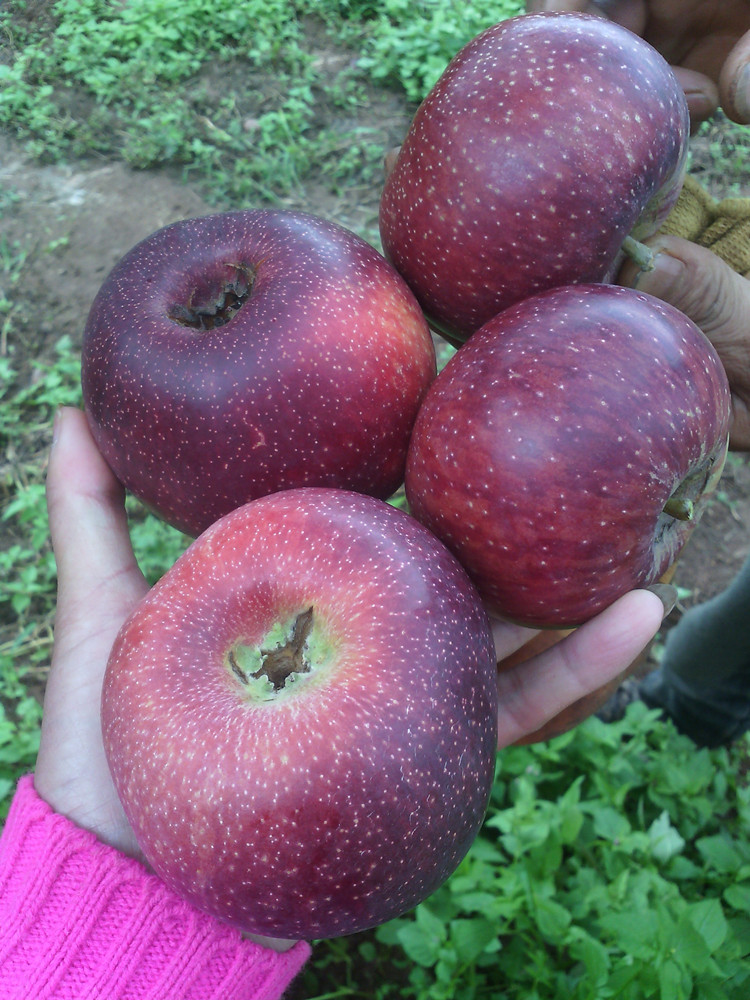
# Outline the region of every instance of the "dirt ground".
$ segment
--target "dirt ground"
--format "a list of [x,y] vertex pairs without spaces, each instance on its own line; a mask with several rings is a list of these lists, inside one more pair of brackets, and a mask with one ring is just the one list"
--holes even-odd
[[[13,344],[0,343],[0,353],[13,349],[14,367],[32,375],[34,361],[50,354],[53,343],[66,334],[79,345],[88,308],[103,278],[119,257],[140,239],[171,221],[216,210],[172,171],[132,171],[120,163],[92,162],[63,166],[41,166],[26,160],[21,147],[0,133],[0,192],[12,192],[12,203],[0,216],[0,238],[27,250],[22,279],[34,322],[26,322]],[[745,456],[731,457],[717,496],[681,558],[675,581],[681,589],[681,601],[668,623],[673,624],[685,608],[718,592],[729,582],[750,549],[750,466]],[[290,200],[286,206],[307,209],[361,232],[375,230],[379,192],[377,185],[334,197],[325,188],[308,187],[297,202]],[[395,112],[387,125],[395,137],[409,120]],[[715,195],[722,195],[720,176],[713,185]],[[700,170],[700,149],[693,160]]]

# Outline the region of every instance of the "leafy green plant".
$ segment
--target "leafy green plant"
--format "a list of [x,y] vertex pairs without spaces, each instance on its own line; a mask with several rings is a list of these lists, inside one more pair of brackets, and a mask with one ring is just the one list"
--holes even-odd
[[0,826],[6,817],[15,786],[20,777],[33,769],[38,750],[41,715],[41,706],[38,700],[21,690],[16,690],[4,666],[5,662],[4,654],[0,652],[0,684],[2,688],[2,698],[0,702]]
[[715,182],[729,197],[742,197],[747,195],[748,175],[748,165],[750,161],[750,127],[729,121],[720,109],[712,118],[702,124],[697,135],[702,144],[697,156],[693,156],[693,167],[699,179],[709,187]]
[[379,6],[380,14],[370,31],[369,39],[361,65],[375,81],[395,84],[403,88],[409,99],[415,102],[421,101],[440,76],[453,55],[483,29],[522,12],[526,6],[514,0],[499,2],[484,0],[470,4],[437,2],[433,0],[389,0]]
[[38,34],[27,26],[17,35],[13,11],[4,13],[0,24],[11,44],[6,47],[10,57],[0,68],[0,122],[19,131],[31,149],[47,160],[94,151],[122,156],[130,165],[140,168],[167,163],[188,165],[193,176],[208,179],[214,199],[275,198],[297,184],[301,173],[325,166],[325,150],[312,142],[317,99],[313,86],[336,92],[336,84],[324,79],[304,38],[302,15],[320,11],[340,19],[338,4],[291,3],[286,0],[248,0],[240,5],[229,0],[140,0],[127,4],[111,4],[102,0],[57,0]]
[[485,825],[466,859],[446,885],[410,914],[350,941],[345,953],[340,942],[319,944],[301,994],[314,1000],[329,996],[469,1000],[484,997],[494,1000],[605,1000],[616,997],[622,1000],[741,1000],[750,990],[750,848],[745,834],[750,817],[747,740],[730,751],[701,751],[637,702],[620,723],[604,724],[594,717],[577,729],[545,744],[503,750],[499,755],[496,781]]
[[[27,30],[23,43],[11,47],[12,59],[0,68],[0,122],[16,127],[40,156],[55,158],[92,149],[111,153],[118,149],[132,166],[147,167],[157,163],[187,163],[208,171],[215,166],[216,152],[249,158],[253,152],[238,117],[219,119],[214,133],[203,137],[205,123],[214,117],[205,103],[198,75],[207,68],[233,62],[247,78],[249,70],[273,64],[281,84],[270,113],[293,119],[293,128],[303,133],[313,112],[311,101],[301,107],[293,92],[295,78],[309,83],[310,57],[301,44],[296,5],[279,0],[250,0],[240,5],[227,0],[145,0],[123,5],[97,0],[59,0],[50,7],[54,25],[42,24],[39,35]],[[15,41],[14,20],[8,12],[4,16],[7,35]],[[279,178],[279,187],[290,180]],[[247,92],[250,105],[254,94]]]
[[[358,126],[350,124],[319,126],[319,106],[339,107],[343,123],[355,114],[359,99],[356,82],[370,80],[403,88],[410,99],[418,101],[459,47],[484,26],[521,10],[517,2],[458,4],[451,0],[390,0],[382,5],[332,0],[246,0],[241,5],[228,0],[139,0],[115,5],[102,0],[56,0],[37,27],[12,9],[0,14],[0,37],[6,37],[6,59],[0,63],[0,123],[18,131],[37,155],[50,160],[96,153],[120,156],[133,167],[146,168],[159,164],[183,165],[194,179],[203,181],[215,201],[237,203],[253,198],[273,201],[292,190],[314,170],[335,188],[345,179],[369,180],[382,156],[382,140],[362,149]],[[334,71],[317,57],[314,24],[326,26],[334,46],[350,45],[351,58]]]

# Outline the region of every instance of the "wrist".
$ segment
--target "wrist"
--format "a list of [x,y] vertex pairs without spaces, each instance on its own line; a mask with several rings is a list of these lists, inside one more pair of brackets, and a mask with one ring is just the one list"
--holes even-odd
[[36,793],[30,776],[20,782],[0,844],[0,995],[9,1000],[22,995],[47,1000],[87,995],[115,1000],[120,996],[181,1000],[182,996],[274,998],[279,996],[308,957],[309,947],[301,942],[282,955],[243,938],[238,932],[195,910],[137,862],[100,842],[94,835],[56,814]]

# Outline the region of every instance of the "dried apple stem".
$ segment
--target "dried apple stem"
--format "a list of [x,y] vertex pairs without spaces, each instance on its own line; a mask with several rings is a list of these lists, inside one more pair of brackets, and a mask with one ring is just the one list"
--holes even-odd
[[694,511],[694,505],[692,500],[673,496],[668,499],[663,508],[663,512],[681,521],[688,521],[692,519]]
[[654,263],[655,255],[649,247],[630,236],[626,236],[621,247],[622,251],[639,267],[641,271],[650,271],[654,269]]

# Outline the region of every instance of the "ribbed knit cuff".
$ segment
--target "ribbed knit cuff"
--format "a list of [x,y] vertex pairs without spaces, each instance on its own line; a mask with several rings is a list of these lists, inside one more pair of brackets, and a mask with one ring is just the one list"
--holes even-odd
[[20,780],[0,842],[0,996],[5,1000],[217,1000],[277,1000],[305,962],[311,950],[303,941],[282,955],[244,939],[237,931],[194,909],[136,861],[125,856],[55,812],[36,794],[31,775]]
[[693,176],[687,175],[677,202],[661,229],[660,233],[679,236],[711,250],[739,274],[750,278],[750,198],[726,198],[718,202],[705,190]]

